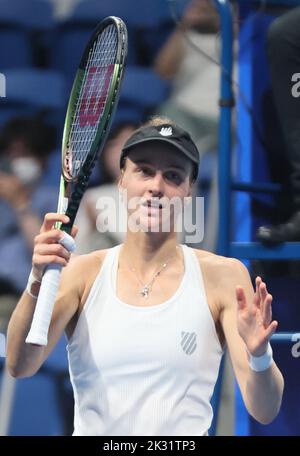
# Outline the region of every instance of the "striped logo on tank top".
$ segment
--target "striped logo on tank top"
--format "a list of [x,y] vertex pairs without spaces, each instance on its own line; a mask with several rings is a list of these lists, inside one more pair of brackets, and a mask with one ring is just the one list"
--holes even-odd
[[197,336],[195,332],[190,333],[190,332],[181,331],[181,345],[183,350],[187,355],[191,355],[195,350],[197,346],[196,339]]

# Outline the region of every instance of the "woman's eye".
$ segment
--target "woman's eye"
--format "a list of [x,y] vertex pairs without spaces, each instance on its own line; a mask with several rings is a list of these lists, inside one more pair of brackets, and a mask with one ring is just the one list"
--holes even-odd
[[151,170],[147,168],[141,167],[143,168],[139,168],[138,171],[139,171],[146,175],[150,175],[151,174]]
[[182,178],[178,173],[174,172],[170,172],[168,173],[167,174],[167,178],[173,181],[180,182],[182,181]]

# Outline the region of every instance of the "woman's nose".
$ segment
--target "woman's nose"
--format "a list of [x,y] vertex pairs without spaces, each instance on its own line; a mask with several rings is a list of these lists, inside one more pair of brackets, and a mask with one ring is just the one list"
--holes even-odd
[[164,181],[163,177],[161,173],[156,173],[149,182],[149,190],[151,194],[154,194],[154,196],[163,196],[164,192]]

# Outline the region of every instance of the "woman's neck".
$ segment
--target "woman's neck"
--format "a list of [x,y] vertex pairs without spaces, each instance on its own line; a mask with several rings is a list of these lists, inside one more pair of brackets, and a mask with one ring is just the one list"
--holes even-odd
[[164,237],[161,233],[157,233],[157,236],[147,234],[142,232],[134,233],[128,232],[125,240],[120,252],[119,261],[119,266],[130,266],[135,268],[139,271],[141,275],[148,274],[151,272],[155,272],[160,266],[174,255],[179,257],[180,253],[176,247],[179,243],[175,232],[172,236],[170,233],[162,233],[169,235]]

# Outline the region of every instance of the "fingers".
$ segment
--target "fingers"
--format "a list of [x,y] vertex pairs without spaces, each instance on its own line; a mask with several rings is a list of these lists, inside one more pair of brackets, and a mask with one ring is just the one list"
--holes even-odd
[[244,290],[241,286],[237,286],[236,289],[236,297],[238,306],[238,310],[243,310],[245,307],[246,309],[247,304]]
[[262,284],[262,280],[260,276],[257,276],[255,280],[256,286],[256,292],[258,289],[261,282]]
[[57,243],[61,240],[63,236],[63,232],[61,230],[57,229],[54,229],[47,231],[40,234],[35,237],[34,241],[35,245],[43,243],[47,243],[48,244],[53,243]]
[[54,226],[56,222],[68,223],[70,221],[69,217],[63,214],[53,213],[47,213],[44,218],[44,221],[41,228],[40,233],[43,233],[52,229],[53,229]]
[[259,291],[260,297],[261,302],[264,302],[268,294],[266,284],[263,282],[261,282],[259,287]]
[[[58,222],[67,223],[70,221],[69,217],[63,214],[53,213],[47,213],[44,218],[44,221],[40,230],[40,233],[44,233],[54,229],[55,224]],[[78,231],[78,227],[74,224],[71,231],[71,236],[74,237],[76,236]]]
[[263,322],[265,326],[269,325],[272,320],[272,304],[273,298],[271,294],[267,294],[263,306],[263,310],[262,314]]
[[64,247],[60,244],[56,244],[52,243],[54,244],[38,244],[35,249],[35,254],[38,255],[55,255],[65,259],[67,261],[70,259],[71,253]]
[[[265,327],[269,325],[272,319],[272,302],[273,298],[271,294],[269,293],[268,293],[266,284],[263,282],[258,280],[257,283],[258,287],[259,299],[259,306],[261,311],[261,315],[262,321]],[[261,278],[256,278],[259,279]]]
[[261,277],[257,276],[255,282],[255,288],[254,303],[255,307],[259,308],[260,306],[260,299],[259,288],[262,281]]
[[64,247],[61,244],[53,242],[48,243],[44,241],[45,242],[40,242],[36,243],[34,250],[32,261],[34,267],[38,269],[52,263],[60,264],[62,266],[66,266],[70,259],[71,253]]
[[45,267],[49,265],[50,264],[57,264],[62,266],[63,267],[67,266],[69,260],[57,255],[35,255],[34,253],[32,263],[33,261],[33,268],[38,271],[39,271],[37,277],[41,277],[41,271],[43,271]]
[[[39,274],[39,277],[43,272],[45,266],[55,263],[65,267],[70,260],[71,254],[67,244],[65,248],[60,242],[65,237],[65,233],[59,229],[54,228],[56,222],[67,223],[71,220],[65,214],[51,213],[47,213],[45,216],[44,221],[39,234],[35,238],[34,243],[35,245],[32,259],[33,267]],[[75,237],[78,231],[78,227],[73,225],[70,236]]]
[[274,320],[269,326],[266,330],[266,338],[269,340],[275,332],[276,331],[278,326],[278,322]]
[[71,231],[71,235],[74,239],[75,238],[78,232],[78,226],[74,225],[73,226]]

